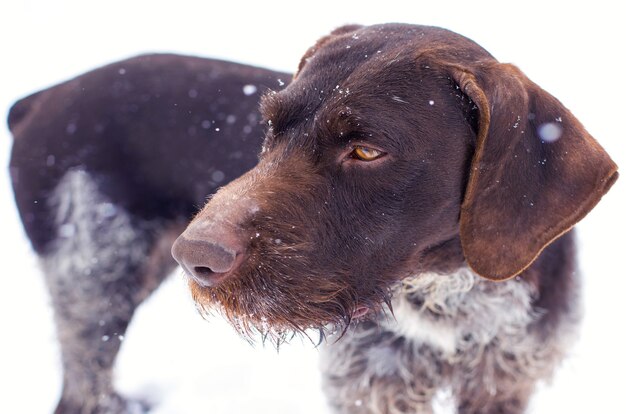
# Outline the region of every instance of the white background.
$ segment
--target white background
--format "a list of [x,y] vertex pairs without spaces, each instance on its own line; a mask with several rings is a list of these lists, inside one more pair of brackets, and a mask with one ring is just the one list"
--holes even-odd
[[[619,2],[531,1],[518,2],[442,1],[373,2],[355,1],[259,1],[255,2],[221,1],[59,1],[7,0],[0,4],[0,110],[4,117],[14,100],[106,63],[143,52],[164,51],[222,58],[293,72],[302,53],[319,37],[341,24],[352,23],[408,22],[446,27],[472,38],[502,61],[515,63],[532,79],[567,105],[621,166],[626,165],[624,74],[626,58],[624,13]],[[309,344],[294,344],[283,348],[278,356],[272,349],[251,348],[220,320],[203,321],[195,311],[178,271],[139,311],[127,335],[117,368],[117,385],[125,394],[158,402],[157,413],[326,413],[317,372],[317,351]],[[626,370],[623,333],[626,302],[625,237],[626,185],[623,177],[580,226],[581,266],[585,274],[586,317],[580,342],[551,385],[542,389],[531,405],[532,413],[624,413],[623,374]],[[0,175],[0,253],[4,270],[0,280],[0,413],[44,413],[52,411],[60,390],[60,370],[49,301],[14,208],[6,168]],[[0,164],[7,165],[11,139],[6,127],[0,128]]]

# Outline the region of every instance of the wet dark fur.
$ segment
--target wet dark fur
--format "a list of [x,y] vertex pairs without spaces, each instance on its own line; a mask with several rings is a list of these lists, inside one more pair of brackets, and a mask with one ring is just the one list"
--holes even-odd
[[[421,125],[414,125],[415,109],[411,104],[386,105],[394,94],[404,95],[403,90],[415,91],[415,96],[426,95],[447,107],[463,107],[465,101],[446,78],[416,79],[414,61],[407,59],[394,68],[400,72],[378,71],[365,82],[389,83],[393,86],[363,100],[358,84],[349,86],[349,95],[343,96],[335,86],[344,80],[338,76],[335,84],[307,85],[305,91],[291,89],[280,95],[267,95],[261,111],[272,124],[265,143],[265,151],[257,168],[231,185],[249,185],[246,194],[259,201],[260,212],[242,224],[251,234],[258,232],[261,236],[249,246],[250,258],[236,277],[208,292],[228,301],[225,308],[228,315],[256,315],[245,319],[250,323],[258,317],[256,324],[280,329],[313,327],[322,328],[330,322],[338,323],[343,330],[357,306],[378,307],[388,295],[388,289],[392,282],[419,271],[423,262],[443,270],[462,262],[462,257],[447,257],[440,263],[432,259],[434,246],[453,243],[459,209],[467,176],[455,172],[468,170],[474,133],[461,110],[447,114],[445,124],[435,117]],[[345,146],[363,139],[385,144],[387,151],[404,155],[388,166],[373,168],[358,165],[352,159],[340,163]],[[273,254],[277,247],[271,241],[277,238],[281,240],[280,252],[292,252],[284,257]],[[300,318],[291,303],[307,304],[302,309],[305,318]],[[424,131],[422,140],[401,139],[417,132]],[[442,139],[430,140],[426,133],[434,129]],[[212,208],[210,204],[195,220],[203,220]],[[280,290],[277,294],[266,294],[262,288]],[[426,175],[426,181],[439,185],[417,185]],[[329,102],[316,99],[321,94],[330,96]],[[445,157],[446,161],[432,170],[433,165]],[[219,192],[213,200],[220,209]],[[193,291],[199,299],[204,294],[198,289]],[[394,86],[391,77],[403,80]],[[290,106],[294,101],[305,108]],[[268,256],[277,258],[267,265]],[[315,299],[319,291],[323,297]]]
[[[45,253],[55,238],[56,230],[46,200],[64,174],[72,168],[83,167],[102,181],[101,191],[132,213],[144,219],[187,220],[216,188],[232,180],[255,165],[263,131],[257,109],[259,98],[266,90],[280,88],[279,80],[288,81],[292,75],[223,61],[174,55],[146,55],[111,64],[20,100],[10,110],[8,124],[15,138],[11,154],[10,169],[16,200],[27,233],[38,254]],[[249,96],[243,92],[244,85],[253,85],[258,89]],[[224,174],[218,182],[211,176],[217,169]]]
[[[229,219],[250,234],[258,234],[247,247],[248,260],[226,282],[210,289],[190,282],[195,297],[203,309],[218,306],[234,324],[260,331],[319,329],[345,329],[357,307],[378,308],[389,296],[389,290],[395,281],[427,271],[447,272],[459,267],[465,259],[459,232],[461,209],[469,181],[480,127],[480,108],[450,72],[454,70],[470,70],[473,63],[482,69],[498,63],[488,53],[469,40],[440,29],[414,26],[391,25],[368,28],[346,27],[323,39],[307,53],[294,82],[281,93],[270,92],[260,105],[268,129],[258,167],[221,190],[194,220],[198,223],[211,222],[213,211],[224,211],[223,199],[243,195],[258,202],[258,213],[245,216],[233,211]],[[381,148],[388,153],[383,162],[363,163],[347,157],[350,148],[361,143]],[[507,114],[501,119],[493,115],[490,129],[511,129],[517,116]],[[522,127],[530,139],[535,139],[537,119]],[[540,90],[531,105],[542,105],[549,95]],[[568,113],[560,104],[549,112],[566,118]],[[525,189],[532,194],[552,188]],[[521,114],[533,108],[513,108]],[[282,241],[277,253],[274,238]],[[548,120],[548,112],[536,116]],[[534,226],[529,222],[510,226]],[[558,298],[546,307],[557,306]],[[498,280],[502,276],[483,274]],[[524,271],[525,266],[506,278]],[[517,248],[526,255],[524,246]]]

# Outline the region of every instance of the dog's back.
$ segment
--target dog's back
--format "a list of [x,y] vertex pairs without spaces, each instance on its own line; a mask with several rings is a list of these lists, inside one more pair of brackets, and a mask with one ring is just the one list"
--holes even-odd
[[49,218],[47,199],[65,173],[72,169],[82,169],[109,182],[101,190],[135,214],[147,217],[191,216],[193,206],[201,206],[212,190],[238,176],[255,165],[262,133],[257,108],[259,96],[268,88],[279,88],[280,83],[289,79],[287,74],[223,61],[173,55],[145,55],[108,65],[20,100],[11,109],[7,121],[15,139],[11,157],[10,168],[17,204],[29,237],[37,253],[44,253],[47,244],[56,237]]

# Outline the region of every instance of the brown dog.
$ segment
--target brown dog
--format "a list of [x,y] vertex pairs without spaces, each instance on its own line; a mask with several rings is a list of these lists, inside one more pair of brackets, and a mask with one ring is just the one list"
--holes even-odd
[[[335,337],[325,349],[324,379],[330,402],[337,412],[409,413],[430,411],[431,399],[438,389],[451,389],[460,413],[522,413],[537,380],[548,377],[565,352],[578,321],[578,284],[571,227],[595,206],[617,178],[616,165],[566,108],[511,65],[502,64],[469,39],[439,28],[395,24],[367,27],[347,26],[323,38],[307,52],[293,81],[283,92],[267,94],[261,106],[268,128],[258,166],[217,192],[173,245],[173,255],[190,276],[190,287],[200,309],[221,311],[244,335],[258,333],[279,342],[293,333],[315,329]],[[393,305],[395,318],[385,313],[385,304]]]

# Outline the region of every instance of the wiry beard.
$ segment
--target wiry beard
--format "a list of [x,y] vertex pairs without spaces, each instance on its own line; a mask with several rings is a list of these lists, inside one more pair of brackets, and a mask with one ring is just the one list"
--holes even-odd
[[249,342],[268,341],[277,347],[296,336],[301,335],[318,344],[331,334],[343,333],[349,326],[358,307],[367,307],[373,310],[379,309],[382,303],[390,303],[388,290],[380,289],[363,296],[346,281],[350,279],[339,275],[317,274],[301,253],[307,250],[305,246],[282,243],[277,244],[275,239],[268,238],[257,244],[262,244],[248,259],[240,271],[215,287],[202,287],[190,280],[189,285],[198,309],[203,316],[219,313]]

